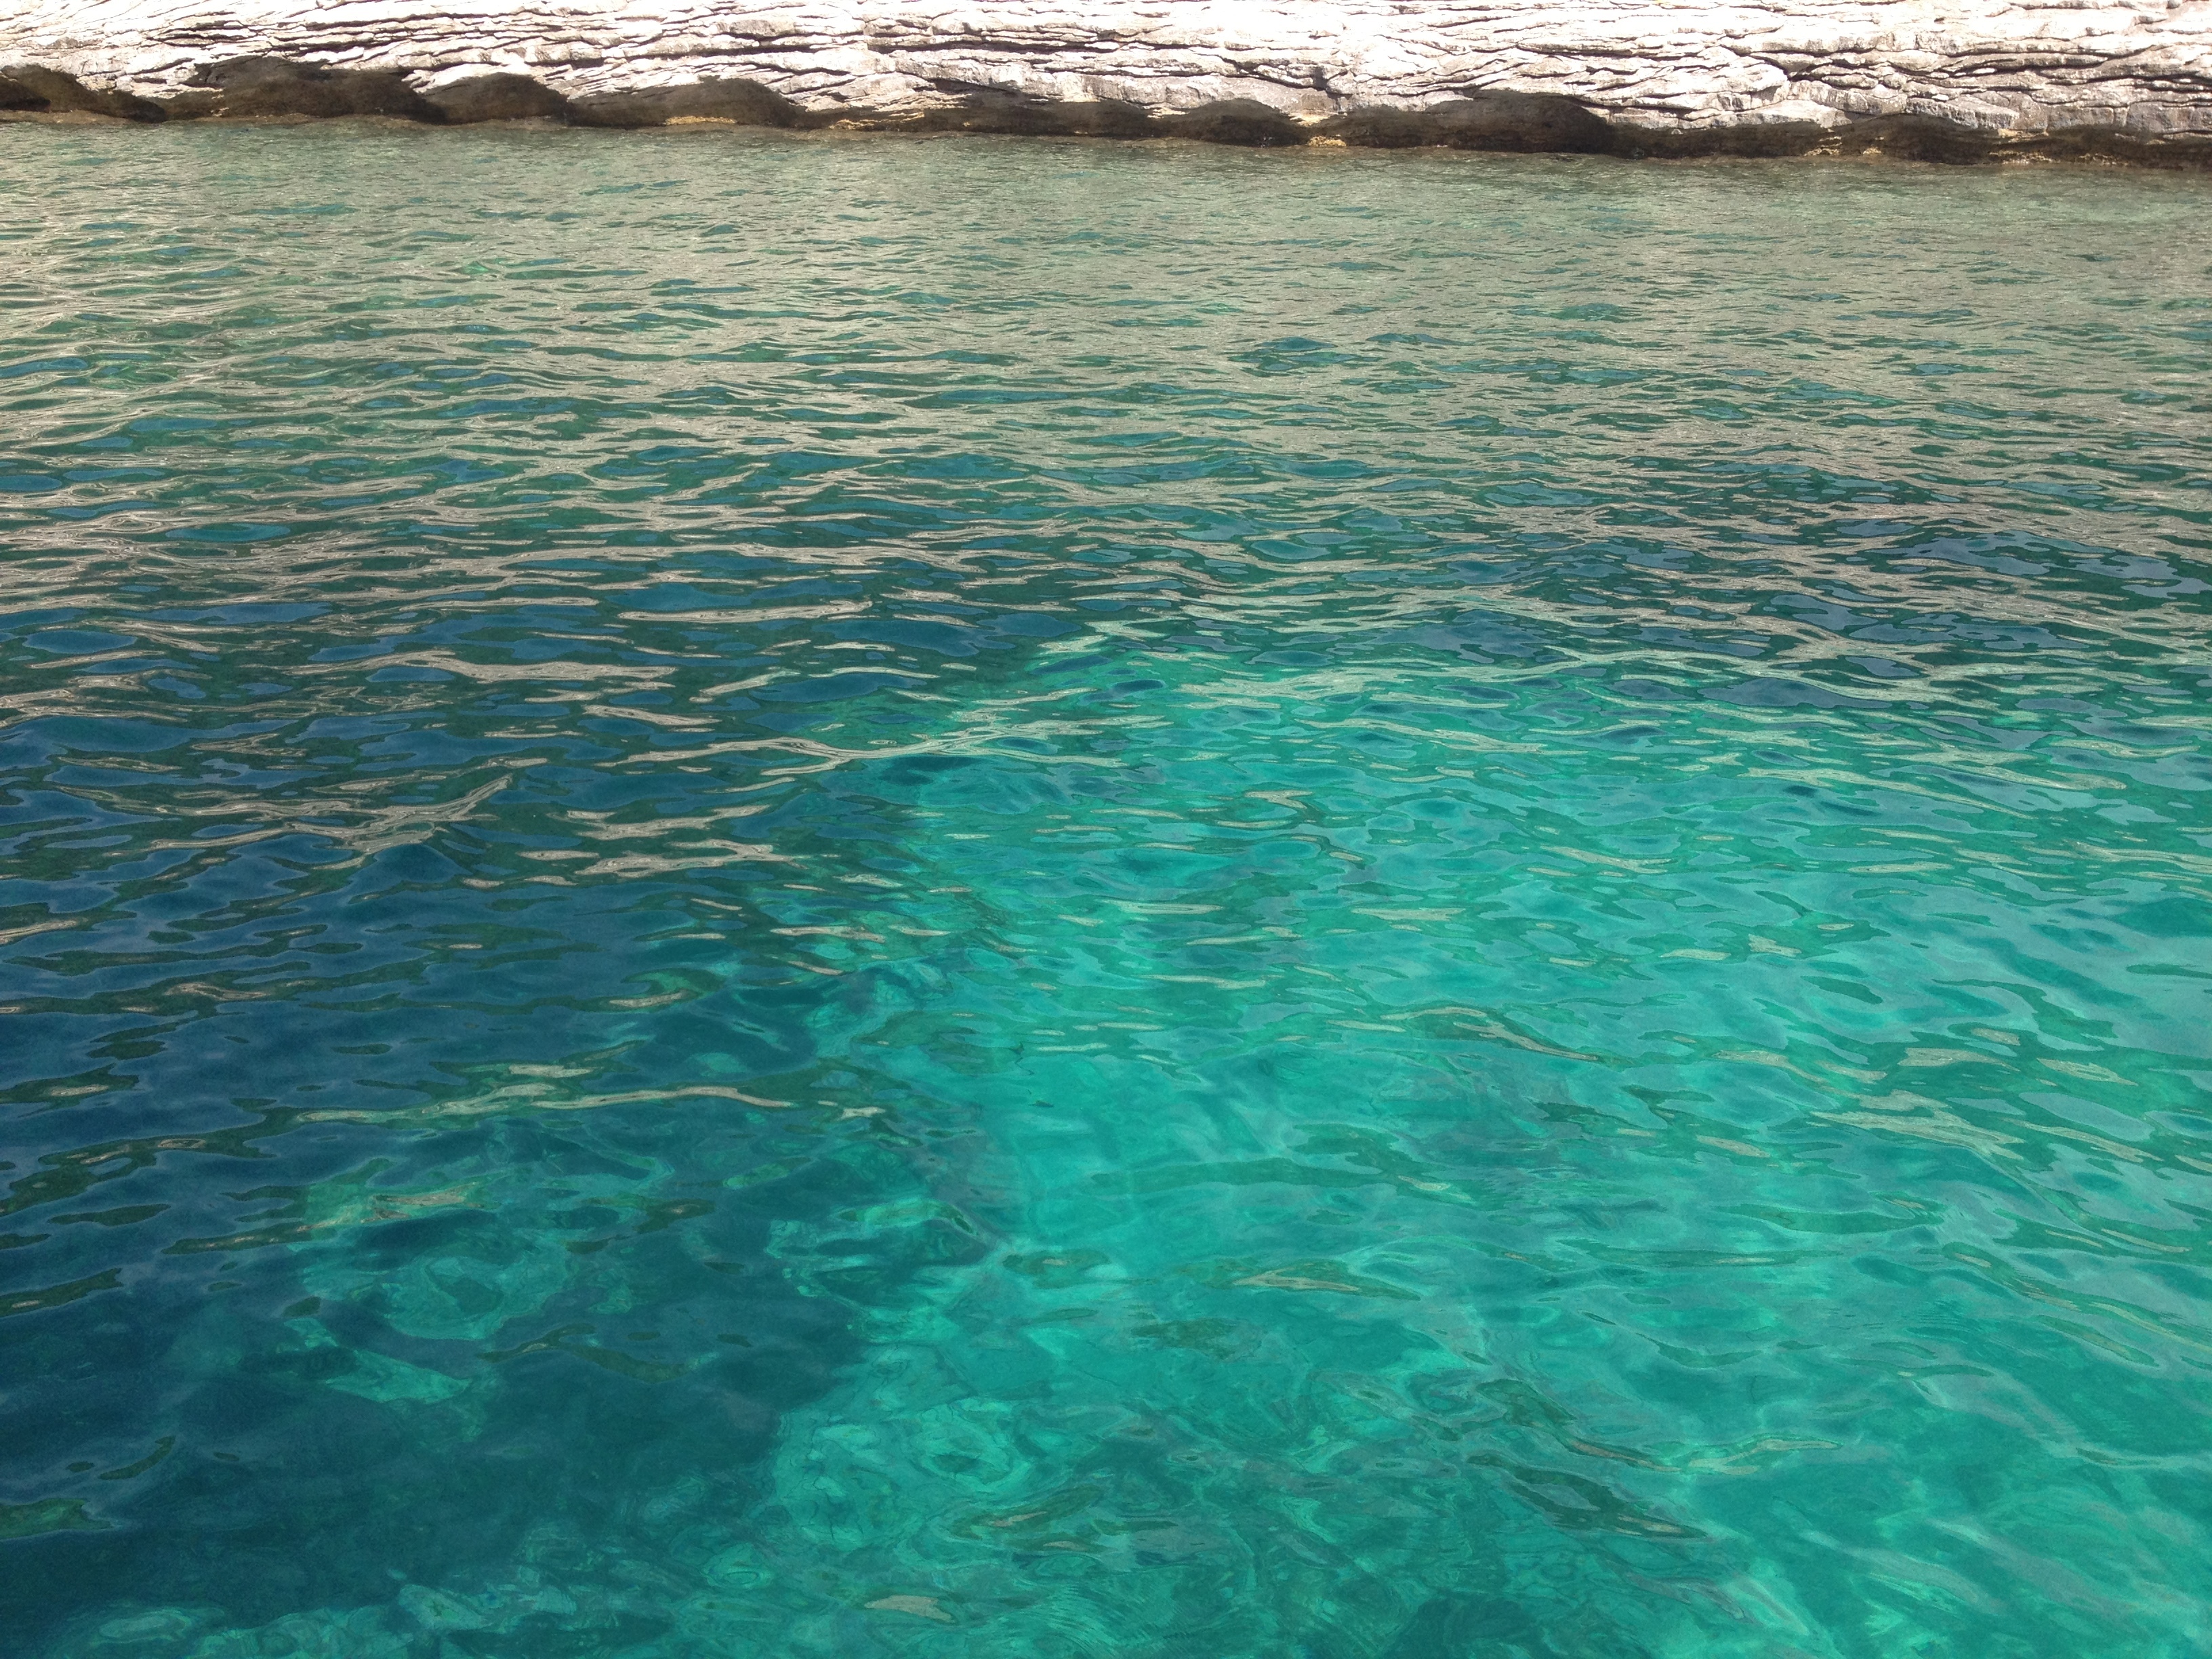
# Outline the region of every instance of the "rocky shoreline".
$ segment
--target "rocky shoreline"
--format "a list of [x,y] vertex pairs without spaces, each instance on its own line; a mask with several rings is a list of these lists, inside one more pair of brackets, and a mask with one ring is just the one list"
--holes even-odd
[[1048,100],[978,90],[955,102],[908,112],[808,107],[754,80],[717,78],[571,97],[536,78],[507,71],[471,76],[419,88],[397,70],[339,69],[257,55],[219,62],[195,70],[187,87],[162,97],[89,84],[63,70],[27,64],[0,68],[0,119],[100,121],[152,125],[179,121],[288,123],[370,116],[436,126],[522,122],[617,129],[711,125],[783,129],[1079,137],[1122,140],[1173,138],[1253,148],[1331,145],[1380,149],[1427,148],[1651,159],[1876,157],[1950,164],[2063,161],[2212,172],[2212,137],[2084,125],[2019,133],[1916,114],[1883,115],[1832,125],[1800,119],[1671,127],[1612,120],[1563,95],[1491,91],[1414,108],[1374,105],[1308,120],[1255,99],[1216,100],[1182,110],[1154,111],[1123,100]]
[[1255,146],[1447,147],[1670,158],[1876,155],[1953,162],[2064,161],[2202,169],[2212,144],[2212,0],[0,0],[0,100],[27,118],[293,119],[364,114],[441,125],[513,118],[628,128],[696,121],[815,129],[1177,137]]

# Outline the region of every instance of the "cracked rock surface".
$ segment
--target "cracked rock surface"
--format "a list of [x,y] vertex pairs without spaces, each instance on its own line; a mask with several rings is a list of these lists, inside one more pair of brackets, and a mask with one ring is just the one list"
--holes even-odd
[[49,64],[102,88],[155,97],[177,92],[204,65],[250,56],[404,74],[420,94],[472,76],[526,74],[573,100],[703,80],[750,79],[818,113],[857,107],[908,112],[954,104],[979,91],[1165,112],[1247,100],[1309,121],[1371,105],[1425,106],[1486,90],[1565,94],[1610,118],[1658,129],[1921,115],[1977,128],[2033,132],[2074,126],[2117,127],[2147,137],[2212,133],[2212,0],[1779,0],[1767,6],[1669,3],[1669,0],[0,0],[0,62]]

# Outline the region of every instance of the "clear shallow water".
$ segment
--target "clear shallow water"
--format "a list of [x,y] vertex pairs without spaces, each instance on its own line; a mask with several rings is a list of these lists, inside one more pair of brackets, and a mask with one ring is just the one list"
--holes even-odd
[[15,129],[0,151],[0,546],[4,546],[0,1181],[0,1621],[39,1659],[635,1656],[2184,1656],[2210,1642],[2212,743],[2206,720],[2212,223],[2195,182],[2067,173],[1975,174],[763,137]]

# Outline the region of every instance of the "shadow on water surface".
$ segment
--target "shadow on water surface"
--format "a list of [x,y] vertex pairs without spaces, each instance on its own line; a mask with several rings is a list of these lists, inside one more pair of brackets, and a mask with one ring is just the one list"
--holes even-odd
[[772,138],[51,130],[8,155],[0,708],[5,1216],[0,1218],[0,1616],[44,1659],[424,1655],[1802,1655],[2180,1653],[2203,1635],[2203,953],[2212,909],[2203,831],[2205,232],[2161,180],[1628,171],[1552,161],[1330,160],[981,143],[835,148]]

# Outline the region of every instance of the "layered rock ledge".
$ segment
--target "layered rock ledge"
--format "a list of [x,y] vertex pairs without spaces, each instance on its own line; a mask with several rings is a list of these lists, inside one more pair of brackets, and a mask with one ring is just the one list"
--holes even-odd
[[0,108],[127,119],[383,115],[430,121],[528,118],[630,126],[687,120],[1182,136],[1245,143],[1337,142],[1669,155],[1874,150],[1948,161],[2067,155],[2197,164],[2212,137],[2212,1],[1782,0],[1767,6],[1720,6],[1652,0],[1121,0],[1079,6],[1033,0],[852,0],[842,5],[726,0],[0,0]]

